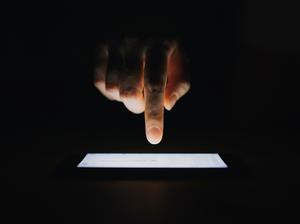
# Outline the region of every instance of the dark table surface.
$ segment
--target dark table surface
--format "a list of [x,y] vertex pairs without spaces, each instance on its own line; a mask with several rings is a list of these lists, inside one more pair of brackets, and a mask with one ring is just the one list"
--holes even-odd
[[[4,188],[4,214],[8,215],[10,220],[20,219],[36,223],[48,221],[52,223],[72,222],[93,223],[195,223],[220,221],[239,222],[251,222],[277,220],[291,221],[296,217],[298,209],[297,202],[299,197],[298,168],[300,161],[300,155],[295,148],[300,146],[297,142],[299,135],[291,135],[284,137],[266,135],[233,133],[218,133],[214,132],[198,133],[189,133],[189,138],[183,135],[183,140],[176,144],[177,140],[170,138],[168,142],[155,148],[137,141],[135,146],[126,143],[132,136],[127,135],[115,143],[105,139],[105,135],[69,132],[60,133],[56,132],[42,132],[36,133],[27,130],[19,139],[7,136],[3,146],[7,148],[7,154],[1,158],[4,163],[5,171],[1,172]],[[108,150],[138,152],[155,150],[154,152],[161,150],[173,152],[183,152],[187,150],[196,152],[209,151],[215,151],[237,155],[248,168],[250,175],[243,178],[211,178],[159,180],[92,180],[58,179],[53,176],[53,172],[62,161],[78,152],[99,152]]]

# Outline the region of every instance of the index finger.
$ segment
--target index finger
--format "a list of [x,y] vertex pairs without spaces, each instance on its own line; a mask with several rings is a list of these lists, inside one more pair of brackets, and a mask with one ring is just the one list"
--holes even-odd
[[166,43],[159,43],[149,47],[146,53],[144,75],[144,86],[145,108],[145,126],[146,136],[148,140],[151,144],[157,144],[161,141],[163,134],[164,105],[164,94],[167,78],[167,62],[170,46]]

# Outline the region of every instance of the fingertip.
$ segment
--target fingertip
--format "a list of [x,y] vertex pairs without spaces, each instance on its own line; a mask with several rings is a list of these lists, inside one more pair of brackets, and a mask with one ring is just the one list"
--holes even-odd
[[96,80],[95,82],[94,80],[94,85],[100,92],[104,92],[105,88],[105,83],[102,81],[100,81]]
[[160,143],[162,139],[162,132],[161,128],[160,128],[156,126],[152,126],[147,129],[146,134],[147,139],[150,143],[155,145],[156,144]]
[[170,99],[166,100],[164,105],[167,110],[169,111],[173,108],[176,103],[178,99],[178,95],[175,93],[174,93],[168,98]]
[[144,113],[145,105],[144,100],[142,98],[136,97],[130,97],[128,98],[123,98],[123,102],[126,108],[133,113],[138,114],[142,113],[143,111]]
[[105,84],[103,81],[96,81],[95,80],[94,85],[102,94],[103,95],[108,99],[110,100],[114,100],[114,98],[111,94],[106,91]]

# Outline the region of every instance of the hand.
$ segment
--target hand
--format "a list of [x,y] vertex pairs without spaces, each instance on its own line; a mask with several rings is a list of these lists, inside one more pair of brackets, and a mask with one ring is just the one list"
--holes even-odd
[[143,43],[135,39],[125,39],[122,44],[114,43],[109,45],[105,44],[101,44],[98,48],[98,55],[95,73],[95,85],[100,92],[109,99],[123,102],[127,109],[132,112],[137,114],[145,112],[145,124],[146,136],[149,142],[153,144],[157,144],[161,141],[163,134],[163,128],[164,108],[171,110],[179,99],[189,91],[190,85],[186,68],[187,62],[177,42],[173,41],[160,41],[147,43]]

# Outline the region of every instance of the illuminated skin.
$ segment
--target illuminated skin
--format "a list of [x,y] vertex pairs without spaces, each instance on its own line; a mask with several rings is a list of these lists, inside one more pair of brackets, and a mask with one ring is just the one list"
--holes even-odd
[[181,51],[177,42],[164,41],[148,43],[146,44],[134,39],[125,39],[122,44],[115,44],[107,45],[103,44],[98,47],[98,55],[97,64],[95,72],[95,86],[107,99],[123,102],[127,109],[132,112],[137,114],[145,112],[145,125],[146,137],[151,144],[157,144],[161,141],[163,134],[163,130],[164,108],[171,110],[179,99],[189,91],[190,85],[186,68],[187,62]]

